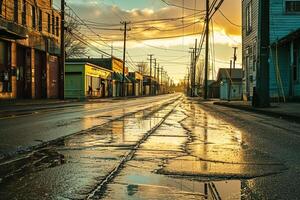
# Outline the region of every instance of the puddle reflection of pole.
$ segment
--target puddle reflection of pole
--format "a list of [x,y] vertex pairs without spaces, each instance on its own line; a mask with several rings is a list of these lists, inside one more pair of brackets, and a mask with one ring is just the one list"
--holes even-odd
[[[207,136],[208,132],[207,128],[208,130],[208,124],[207,115],[204,111],[203,116],[204,131],[204,135],[203,142],[204,140],[203,149],[203,154],[206,159],[207,157],[207,142],[208,138]],[[205,182],[204,187],[205,199],[208,199],[208,184],[206,183]],[[204,162],[202,166],[201,164],[203,172],[204,171],[207,171],[208,167],[207,166],[207,162]]]
[[[204,138],[203,142],[204,140],[203,149],[203,153],[205,160],[207,157],[207,151],[208,135],[208,124],[207,113],[204,112],[203,116],[204,130],[204,136],[203,140]],[[208,162],[204,162],[202,166],[203,166],[203,170],[207,171],[208,168],[207,163]]]
[[208,184],[206,183],[204,183],[204,189],[205,199],[208,199]]

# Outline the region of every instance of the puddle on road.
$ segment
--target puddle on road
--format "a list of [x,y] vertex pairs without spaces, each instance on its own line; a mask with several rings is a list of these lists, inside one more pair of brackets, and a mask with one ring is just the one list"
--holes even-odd
[[247,180],[257,177],[280,173],[286,169],[285,166],[266,154],[252,149],[245,144],[242,137],[242,133],[232,127],[228,124],[212,117],[199,108],[194,106],[189,106],[184,103],[172,113],[159,129],[154,132],[141,146],[131,161],[127,162],[124,168],[116,178],[108,185],[106,193],[104,195],[104,199],[156,199],[160,200],[171,199],[211,199],[243,199],[248,187],[246,183]]
[[[224,199],[242,199],[250,187],[245,183],[247,179],[262,176],[279,173],[285,170],[285,166],[265,153],[251,149],[243,140],[242,133],[232,127],[228,124],[209,115],[199,108],[184,101],[165,121],[139,148],[134,155],[133,159],[127,162],[117,176],[108,185],[102,197],[106,199],[155,199],[159,200],[172,199]],[[171,105],[154,112],[158,107],[142,111],[106,124],[100,127],[68,137],[58,142],[6,163],[0,164],[0,197],[4,199],[83,199],[117,166],[120,161],[148,131],[161,122],[163,117],[175,106]]]
[[[59,141],[54,144],[50,144],[45,147],[35,150],[31,153],[22,155],[14,159],[0,164],[0,199],[84,199],[115,167],[120,161],[147,132],[162,121],[161,116],[165,116],[175,105],[170,105],[165,107],[156,106],[149,109],[108,123],[100,127],[78,133]],[[152,112],[157,112],[154,117],[150,116]]]

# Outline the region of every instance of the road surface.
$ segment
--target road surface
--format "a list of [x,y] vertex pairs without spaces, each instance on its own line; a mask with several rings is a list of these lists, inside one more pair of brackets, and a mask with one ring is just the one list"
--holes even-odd
[[[27,150],[4,158],[0,161],[0,199],[143,199],[297,199],[300,195],[298,188],[300,184],[300,139],[300,125],[279,119],[213,105],[209,102],[190,100],[178,94],[123,101],[103,105],[93,104],[50,111],[12,119],[3,119],[3,123],[9,121],[7,130],[15,136],[10,138],[20,141],[17,148],[13,145],[8,145],[2,152],[15,152],[19,148]],[[1,141],[9,135],[1,131]],[[13,143],[6,140],[1,147]],[[38,135],[41,143],[34,143]],[[31,126],[23,123],[32,120]]]

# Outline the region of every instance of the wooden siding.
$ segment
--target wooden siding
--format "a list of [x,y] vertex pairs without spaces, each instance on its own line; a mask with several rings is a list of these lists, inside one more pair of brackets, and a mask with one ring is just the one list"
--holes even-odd
[[[257,56],[256,54],[257,50],[257,45],[255,45],[256,41],[257,41],[258,29],[258,8],[259,4],[258,0],[243,0],[242,5],[242,25],[243,23],[242,32],[242,54],[244,75],[243,82],[243,94],[245,95],[249,92],[251,97],[252,95],[253,89],[252,89],[255,84],[256,78],[256,74],[252,67],[250,68],[246,66],[246,51],[248,47],[250,47],[255,51],[251,51],[255,54],[252,54],[253,58]],[[252,2],[252,28],[251,32],[247,33],[246,28],[246,9],[247,5],[251,2]],[[253,82],[249,81],[251,75],[253,78]],[[254,47],[255,49],[252,48]]]
[[287,14],[285,11],[285,1],[287,0],[271,0],[270,3],[270,42],[271,44],[292,32],[300,28],[300,14]]

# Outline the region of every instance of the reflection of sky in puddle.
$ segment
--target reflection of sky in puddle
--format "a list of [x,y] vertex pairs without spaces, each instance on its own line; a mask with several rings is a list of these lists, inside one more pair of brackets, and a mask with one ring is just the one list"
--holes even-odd
[[[36,199],[37,196],[40,199],[60,199],[63,197],[69,199],[84,199],[91,190],[108,174],[109,174],[120,161],[147,132],[161,122],[162,118],[145,117],[142,111],[137,113],[108,123],[98,128],[94,128],[65,138],[53,145],[48,145],[43,151],[39,150],[33,155],[29,154],[21,163],[12,163],[7,171],[11,171],[14,181],[8,182],[0,187],[0,196],[6,199],[22,199],[26,196],[26,199]],[[81,124],[83,128],[90,128],[98,123],[103,124],[105,120],[95,116],[93,117],[89,116],[84,118]],[[168,107],[170,109],[157,112],[165,115],[173,107]],[[1,166],[0,169],[0,181],[3,176]],[[151,112],[156,109],[150,108]]]
[[172,200],[179,199],[205,199],[205,195],[207,195],[209,199],[213,199],[213,195],[217,195],[223,199],[241,199],[241,182],[237,180],[208,182],[182,178],[178,178],[151,173],[151,168],[155,167],[155,164],[147,162],[130,161],[122,171],[120,175],[116,178],[112,184],[109,184],[108,191],[103,199],[146,199],[155,199],[159,200],[172,199]]
[[152,134],[136,153],[134,159],[128,162],[122,171],[108,187],[108,191],[105,195],[105,199],[201,199],[205,199],[203,195],[207,194],[209,199],[214,199],[219,196],[222,199],[241,199],[243,195],[243,188],[244,179],[281,172],[285,166],[277,164],[269,165],[275,162],[267,155],[245,147],[242,138],[242,133],[238,130],[228,124],[205,113],[200,109],[194,106],[187,108],[181,106],[174,111],[160,128]]

